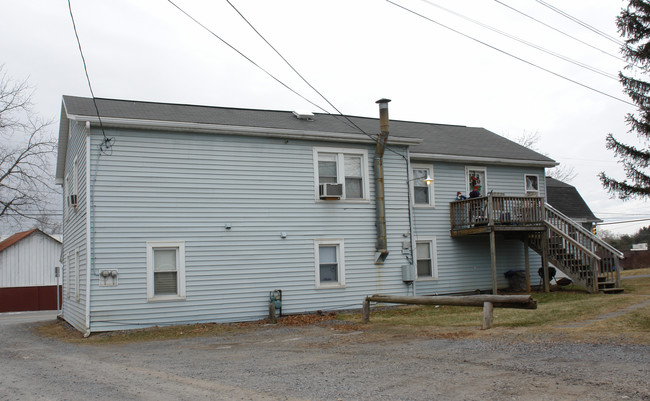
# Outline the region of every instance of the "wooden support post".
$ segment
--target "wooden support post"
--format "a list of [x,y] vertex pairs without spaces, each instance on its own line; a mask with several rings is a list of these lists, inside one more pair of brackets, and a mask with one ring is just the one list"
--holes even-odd
[[493,323],[493,304],[490,302],[484,302],[483,307],[483,322],[482,329],[488,329],[492,327]]
[[530,269],[529,246],[529,236],[526,232],[524,240],[524,244],[525,268],[526,288],[526,292],[531,294]]
[[370,312],[370,301],[367,297],[363,302],[362,307],[362,323],[364,323],[364,324],[369,322]]
[[492,227],[490,234],[490,253],[491,257],[492,279],[492,292],[495,296],[497,293],[497,275],[496,258],[496,254],[495,233]]
[[550,292],[550,284],[548,266],[548,259],[549,247],[548,243],[549,239],[548,229],[543,232],[542,239],[542,258],[543,278],[544,292]]
[[277,322],[276,311],[275,304],[274,302],[270,302],[269,305],[269,319],[271,324],[276,324]]

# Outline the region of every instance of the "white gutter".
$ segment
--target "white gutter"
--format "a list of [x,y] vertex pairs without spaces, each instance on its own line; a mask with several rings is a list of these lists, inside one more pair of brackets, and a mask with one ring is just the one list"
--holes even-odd
[[[363,134],[348,134],[337,132],[328,132],[304,130],[295,130],[275,128],[253,127],[214,124],[152,120],[130,119],[110,117],[101,117],[102,125],[106,127],[132,128],[153,130],[157,129],[169,131],[177,131],[214,134],[241,134],[249,136],[272,137],[287,139],[293,139],[327,141],[355,143],[376,143],[375,139]],[[422,142],[420,138],[392,137],[387,143],[394,145],[416,145]],[[92,123],[99,123],[98,117],[75,115],[68,115],[68,119],[88,121]]]
[[559,165],[559,163],[554,161],[527,160],[525,159],[507,159],[491,157],[469,156],[440,154],[418,153],[411,153],[411,159],[415,160],[440,161],[476,163],[497,164],[502,165],[525,166],[547,167],[550,168]]

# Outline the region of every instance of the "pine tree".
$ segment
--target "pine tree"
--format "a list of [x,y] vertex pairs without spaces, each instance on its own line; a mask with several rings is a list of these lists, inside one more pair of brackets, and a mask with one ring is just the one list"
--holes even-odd
[[621,143],[610,133],[606,139],[606,147],[614,152],[615,156],[623,163],[626,179],[621,182],[601,172],[599,176],[603,186],[611,193],[622,199],[639,198],[650,198],[650,177],[647,170],[650,165],[650,97],[650,82],[646,79],[650,71],[650,2],[643,0],[629,0],[628,8],[622,10],[617,19],[618,31],[625,40],[625,44],[622,48],[622,53],[629,64],[627,68],[629,75],[619,72],[619,79],[625,91],[638,108],[636,116],[631,113],[626,116],[626,123],[630,128],[629,132],[635,132],[642,143],[640,147]]

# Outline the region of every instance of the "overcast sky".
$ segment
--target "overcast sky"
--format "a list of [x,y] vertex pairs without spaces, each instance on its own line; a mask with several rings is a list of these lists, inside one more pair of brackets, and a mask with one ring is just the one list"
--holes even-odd
[[[624,115],[635,110],[613,76],[626,65],[620,58],[615,18],[626,3],[619,0],[544,1],[615,39],[605,38],[550,9],[538,0],[430,0],[393,0],[397,3],[429,18],[425,19],[383,0],[282,1],[230,0],[251,24],[319,91],[344,114],[378,117],[375,99],[390,98],[390,118],[395,119],[482,127],[513,139],[527,132],[539,132],[540,138],[536,149],[564,165],[573,166],[579,175],[572,181],[597,216],[608,222],[650,217],[648,202],[614,200],[602,188],[596,175],[601,171],[622,179],[622,170],[610,151],[605,149],[605,137],[609,132],[628,143],[636,143],[636,136],[627,132]],[[294,94],[164,0],[70,0],[96,97],[262,109],[323,111]],[[40,115],[58,120],[51,131],[57,130],[62,95],[90,96],[66,0],[0,0],[0,63],[11,78],[28,80],[37,89],[33,100]],[[330,112],[335,111],[311,89],[265,44],[226,1],[174,0],[177,5],[296,92]],[[537,50],[474,23],[471,19],[591,68],[584,68]],[[633,233],[650,221],[602,226],[614,232]],[[531,16],[587,43],[590,47],[520,14]]]

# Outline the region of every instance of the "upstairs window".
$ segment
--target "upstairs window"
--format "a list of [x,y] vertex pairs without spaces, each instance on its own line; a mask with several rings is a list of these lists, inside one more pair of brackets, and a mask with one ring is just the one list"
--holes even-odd
[[416,206],[435,206],[434,197],[434,190],[432,180],[427,184],[426,179],[433,179],[433,166],[425,164],[412,164],[412,194],[413,204]]
[[538,175],[525,174],[525,192],[528,193],[535,194],[539,193],[539,181]]
[[472,196],[472,192],[475,191],[478,193],[478,196],[485,196],[488,194],[487,181],[487,175],[485,167],[466,167],[467,189],[467,196],[470,197]]
[[367,200],[369,191],[367,160],[367,151],[360,149],[318,148],[314,148],[316,194],[316,198],[320,199],[323,192],[321,188],[321,184],[341,184],[341,192],[335,197],[345,200]]

